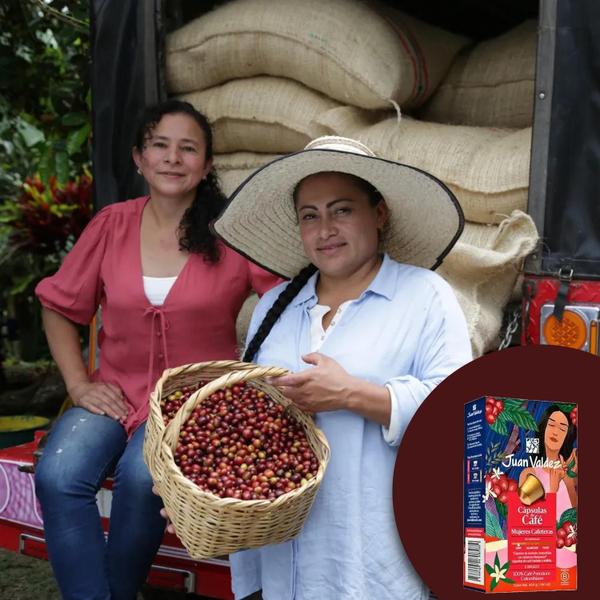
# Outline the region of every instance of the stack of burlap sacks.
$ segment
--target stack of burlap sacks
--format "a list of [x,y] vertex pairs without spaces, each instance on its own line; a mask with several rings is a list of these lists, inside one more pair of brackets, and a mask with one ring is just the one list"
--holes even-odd
[[[462,37],[431,26],[385,6],[353,0],[233,0],[172,33],[167,40],[167,72],[169,92],[192,103],[212,120],[215,136],[215,163],[225,192],[229,194],[256,169],[283,154],[300,150],[313,138],[323,135],[341,135],[361,140],[378,155],[426,170],[445,182],[459,199],[467,221],[462,237],[438,271],[454,289],[467,318],[475,356],[498,347],[504,305],[518,295],[517,279],[525,256],[533,250],[538,239],[534,224],[525,212],[527,205],[536,39],[536,24],[529,21],[497,38],[474,45]],[[252,306],[248,304],[241,318],[243,330]]]

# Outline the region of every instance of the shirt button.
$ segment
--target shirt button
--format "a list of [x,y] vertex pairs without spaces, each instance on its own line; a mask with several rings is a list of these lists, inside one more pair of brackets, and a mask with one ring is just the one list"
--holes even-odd
[[332,321],[330,325],[333,326],[335,326],[335,321]]
[[159,353],[158,357],[161,359],[163,359],[164,355],[161,353]]
[[157,336],[160,337],[161,335],[161,331],[159,331],[161,330],[157,331]]

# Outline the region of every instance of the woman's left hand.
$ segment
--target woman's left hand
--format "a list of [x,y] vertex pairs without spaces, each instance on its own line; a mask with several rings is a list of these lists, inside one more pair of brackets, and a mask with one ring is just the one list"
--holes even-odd
[[268,382],[278,387],[285,396],[291,400],[300,408],[308,412],[316,412],[331,411],[346,408],[346,400],[353,385],[354,378],[350,375],[333,359],[320,353],[311,353],[302,357],[303,361],[315,366],[301,372],[275,377],[268,378]]

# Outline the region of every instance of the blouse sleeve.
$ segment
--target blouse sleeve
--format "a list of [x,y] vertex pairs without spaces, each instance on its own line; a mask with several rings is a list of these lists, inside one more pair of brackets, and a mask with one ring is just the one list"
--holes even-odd
[[91,321],[100,303],[102,292],[101,265],[106,245],[106,238],[109,228],[107,221],[109,212],[105,209],[97,214],[86,227],[73,247],[67,255],[58,271],[53,275],[45,278],[37,285],[35,292],[44,307],[59,313],[69,320],[79,324],[86,325]]
[[253,290],[260,296],[261,296],[268,291],[285,280],[267,271],[250,261],[248,261],[250,284]]
[[383,438],[392,446],[398,446],[409,422],[420,405],[434,388],[453,372],[470,361],[473,357],[465,317],[452,290],[448,284],[443,282],[436,288],[436,293],[430,304],[426,324],[419,338],[419,345],[413,361],[414,368],[412,374],[404,375],[390,379],[386,383],[393,391],[392,397],[394,404],[389,428],[382,427]]

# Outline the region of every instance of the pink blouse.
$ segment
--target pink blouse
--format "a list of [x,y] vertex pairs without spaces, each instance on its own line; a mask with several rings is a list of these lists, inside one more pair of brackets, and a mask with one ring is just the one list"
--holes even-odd
[[280,281],[221,243],[221,258],[217,264],[206,263],[201,255],[191,254],[161,307],[150,305],[143,288],[140,245],[141,216],[148,197],[140,198],[111,205],[101,210],[88,225],[56,274],[41,281],[35,291],[43,306],[59,313],[77,324],[88,325],[100,305],[102,326],[99,333],[100,367],[92,376],[92,380],[114,383],[122,389],[129,411],[125,427],[129,435],[147,418],[149,393],[165,368],[202,361],[238,358],[235,324],[241,306],[252,288],[261,295]]

